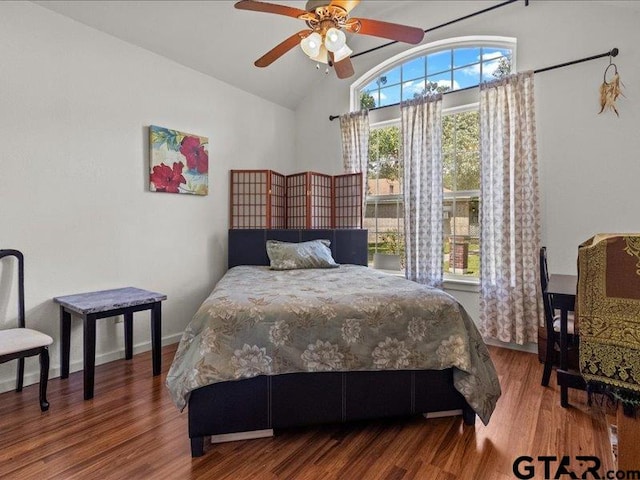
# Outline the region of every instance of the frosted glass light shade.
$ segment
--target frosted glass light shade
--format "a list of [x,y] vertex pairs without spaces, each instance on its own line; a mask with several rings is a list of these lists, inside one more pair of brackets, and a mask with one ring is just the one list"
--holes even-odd
[[320,34],[316,32],[313,32],[302,40],[300,44],[302,49],[306,55],[312,58],[316,56],[320,53],[320,48],[322,45],[322,38]]
[[326,33],[324,43],[328,51],[332,52],[336,52],[345,46],[346,42],[346,37],[343,31],[334,28],[329,28]]
[[335,52],[334,53],[334,62],[338,62],[350,56],[353,52],[349,47],[345,44],[342,48]]
[[310,57],[312,61],[313,60],[321,63],[328,64],[328,52],[324,45],[320,45],[319,52],[316,56]]

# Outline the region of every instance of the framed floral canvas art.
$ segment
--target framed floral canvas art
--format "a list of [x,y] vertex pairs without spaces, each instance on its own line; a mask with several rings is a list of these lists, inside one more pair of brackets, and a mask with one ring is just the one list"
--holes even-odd
[[150,129],[150,190],[158,192],[208,195],[208,138],[152,125]]

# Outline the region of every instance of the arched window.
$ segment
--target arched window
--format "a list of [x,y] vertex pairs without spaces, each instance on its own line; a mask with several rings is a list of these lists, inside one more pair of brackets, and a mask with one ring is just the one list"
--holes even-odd
[[435,91],[445,93],[443,105],[443,134],[442,143],[444,186],[443,232],[445,236],[443,253],[445,280],[472,280],[479,278],[479,221],[480,185],[478,87],[480,83],[490,81],[515,71],[515,39],[503,37],[479,37],[475,36],[440,41],[417,47],[394,57],[373,68],[351,86],[351,110],[370,109],[371,132],[370,141],[365,226],[369,231],[370,257],[373,266],[390,265],[384,255],[396,253],[402,256],[404,244],[402,166],[400,155],[399,103]]
[[396,105],[403,101],[415,98],[434,91],[443,92],[452,92],[477,87],[480,83],[496,79],[515,70],[515,39],[510,37],[482,36],[456,38],[434,42],[416,47],[393,57],[373,68],[354,83],[351,88],[351,110],[365,108],[371,109]]

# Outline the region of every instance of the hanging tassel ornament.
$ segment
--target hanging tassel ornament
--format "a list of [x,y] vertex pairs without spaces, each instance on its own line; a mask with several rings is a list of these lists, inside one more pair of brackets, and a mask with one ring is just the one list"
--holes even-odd
[[[616,64],[612,63],[610,55],[609,60],[609,64],[605,70],[603,82],[600,87],[600,102],[601,110],[598,112],[599,114],[606,110],[610,109],[614,111],[617,116],[620,117],[615,102],[619,96],[624,96],[621,91],[621,86],[625,86],[620,80]],[[611,68],[613,68],[614,73],[609,82],[607,80],[607,74]]]

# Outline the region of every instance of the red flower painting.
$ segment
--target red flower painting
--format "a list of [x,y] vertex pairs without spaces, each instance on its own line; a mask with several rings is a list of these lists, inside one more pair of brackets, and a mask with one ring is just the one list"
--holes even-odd
[[163,163],[159,165],[154,166],[150,178],[150,180],[155,187],[156,191],[172,193],[179,193],[179,185],[187,183],[182,173],[184,166],[183,162],[173,162],[173,169]]
[[208,138],[158,126],[150,125],[149,129],[150,137],[150,179],[149,186],[151,191],[170,193],[201,195],[208,195],[208,168],[209,164],[208,149]]
[[193,170],[201,174],[208,172],[208,154],[201,142],[199,138],[192,136],[185,136],[181,143],[180,152],[186,159],[187,166],[189,170]]

